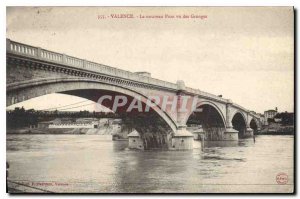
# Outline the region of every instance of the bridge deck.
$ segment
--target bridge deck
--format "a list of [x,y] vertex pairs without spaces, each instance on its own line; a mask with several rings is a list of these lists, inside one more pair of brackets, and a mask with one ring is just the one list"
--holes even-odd
[[[17,42],[7,39],[6,42],[7,42],[6,47],[7,53],[9,53],[48,62],[56,64],[65,65],[72,68],[81,69],[96,73],[110,76],[132,81],[137,82],[148,85],[152,85],[174,91],[178,90],[178,86],[177,84],[165,81],[150,77],[140,75],[135,73],[109,66],[78,58],[64,54],[55,52],[21,43]],[[202,97],[212,99],[224,103],[230,103],[234,106],[246,112],[251,112],[240,105],[234,103],[230,100],[196,89],[186,87],[186,92],[192,95],[197,95]],[[255,115],[255,113],[252,114]]]

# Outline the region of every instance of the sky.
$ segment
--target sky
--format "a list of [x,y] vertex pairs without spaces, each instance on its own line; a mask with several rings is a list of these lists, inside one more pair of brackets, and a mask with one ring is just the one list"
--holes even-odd
[[[178,80],[183,80],[187,86],[218,95],[220,94],[247,109],[262,113],[266,110],[278,107],[279,111],[293,112],[294,106],[294,35],[293,7],[183,7],[179,8],[171,7],[133,7],[129,8],[109,7],[7,7],[7,25],[6,30],[7,38],[16,41],[103,64],[134,72],[139,71],[146,71],[151,73],[152,77],[175,83]],[[16,104],[7,108],[11,109],[17,106],[23,106],[27,108],[44,109],[61,106],[84,101],[84,99],[60,94],[51,94]],[[112,18],[110,14],[133,14],[135,18],[131,19],[121,18]],[[94,105],[88,105],[70,110],[93,110]],[[141,16],[165,16],[161,19],[139,18]],[[182,18],[165,18],[166,14],[170,16],[179,14]],[[203,19],[191,18],[192,15],[207,16]],[[91,104],[88,100],[82,104]],[[183,18],[184,14],[190,18]],[[107,19],[100,19],[103,15]]]

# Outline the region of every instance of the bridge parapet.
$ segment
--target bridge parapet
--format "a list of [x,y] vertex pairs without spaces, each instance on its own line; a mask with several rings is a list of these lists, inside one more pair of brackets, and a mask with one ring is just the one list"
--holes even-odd
[[243,107],[235,103],[232,103],[232,107],[233,106],[245,112],[250,112],[250,111]]
[[217,97],[219,96],[206,92],[198,90],[200,89],[195,89],[187,87],[186,86],[186,91],[190,93],[205,97],[210,98],[215,100],[220,101],[224,103],[228,103],[231,101],[229,100],[221,97]]
[[71,56],[47,50],[41,48],[28,45],[20,43],[7,39],[7,43],[6,48],[7,52],[27,57],[39,59],[44,61],[67,65],[67,66],[81,69],[112,76],[135,81],[143,83],[150,84],[170,89],[177,90],[177,84],[169,82],[164,81],[150,77],[140,75],[127,71],[101,64],[96,63],[91,61],[88,61]]
[[38,48],[38,52],[37,57],[50,61],[58,63],[62,63],[64,60],[63,61],[64,56],[61,54],[56,53],[46,50]]
[[245,112],[250,116],[258,120],[259,121],[260,121],[260,117],[256,112],[252,111],[249,110],[235,103],[233,103],[232,106],[241,110]]
[[[92,75],[93,77],[97,76],[106,76],[104,77],[98,77],[106,80],[104,81],[111,81],[111,77],[116,82],[122,84],[125,82],[121,80],[124,80],[131,85],[131,83],[135,84],[139,87],[143,86],[147,87],[151,89],[156,89],[169,90],[173,93],[179,92],[180,88],[177,83],[173,83],[161,80],[146,76],[141,75],[109,66],[78,58],[61,53],[59,53],[40,48],[17,42],[7,39],[6,47],[7,53],[12,54],[13,56],[17,55],[23,57],[45,62],[52,64],[50,65],[56,64],[58,68],[60,66],[64,67],[73,68],[74,71],[79,69],[89,73],[97,73]],[[210,100],[219,102],[223,104],[229,104],[234,107],[248,113],[254,117],[259,118],[255,113],[252,113],[248,110],[241,106],[232,102],[231,100],[223,98],[213,94],[184,86],[184,92],[193,96],[197,96],[205,98]]]
[[[70,67],[87,70],[93,72],[99,73],[111,76],[130,80],[146,84],[149,84],[173,90],[178,90],[178,86],[177,84],[165,81],[150,77],[143,76],[135,73],[105,65],[82,59],[60,53],[55,52],[17,42],[7,39],[7,52],[23,56],[37,59],[49,62],[66,65]],[[228,103],[228,100],[206,92],[186,87],[186,91],[194,95],[198,95],[204,97],[216,100],[224,103]]]
[[7,49],[5,50],[10,51],[11,51],[15,53],[21,54],[32,57],[38,57],[38,48],[24,44],[19,43],[11,41],[7,39]]

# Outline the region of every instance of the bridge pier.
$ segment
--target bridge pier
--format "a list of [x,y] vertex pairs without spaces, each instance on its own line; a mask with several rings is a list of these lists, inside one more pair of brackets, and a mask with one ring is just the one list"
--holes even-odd
[[177,90],[178,88],[177,97],[177,107],[176,105],[177,111],[177,122],[178,126],[176,131],[172,138],[171,145],[171,149],[176,150],[193,150],[194,136],[191,132],[190,133],[187,129],[185,118],[187,113],[187,110],[183,110],[187,107],[184,106],[184,96],[186,96],[185,91],[186,89],[184,81],[180,80],[178,80],[176,84],[177,84]]
[[194,140],[204,140],[205,134],[205,133],[202,127],[198,128],[197,130],[195,130],[192,132],[194,137]]
[[128,148],[131,149],[135,149],[144,150],[144,146],[143,141],[140,136],[138,132],[134,130],[134,131],[129,134],[128,135]]
[[[179,127],[179,128],[176,132],[171,139],[171,146],[168,148],[171,150],[191,150],[193,149],[194,135],[188,131],[187,131],[185,127]],[[128,148],[131,149],[145,150],[147,148],[144,144],[144,142],[140,135],[137,131],[133,131],[132,133],[128,134]]]
[[190,129],[194,137],[194,140],[216,141],[237,141],[238,139],[238,131],[236,130],[231,127],[223,128],[216,128],[214,127],[210,128],[206,128],[204,129],[201,127],[195,130]]
[[253,129],[252,129],[249,127],[248,126],[243,136],[243,138],[252,138],[254,135]]
[[256,134],[260,133],[261,129],[262,128],[258,127],[256,133]]
[[191,150],[193,149],[194,135],[186,129],[186,126],[180,126],[173,136],[172,139],[172,150]]
[[231,127],[227,128],[226,128],[225,132],[223,134],[223,140],[226,141],[233,141],[238,140],[238,131],[234,129]]
[[231,116],[230,117],[231,113],[230,106],[232,106],[232,102],[230,102],[226,104],[226,127],[225,131],[223,135],[223,139],[229,141],[236,141],[234,140],[238,141],[238,134],[240,132],[234,129],[233,128]]

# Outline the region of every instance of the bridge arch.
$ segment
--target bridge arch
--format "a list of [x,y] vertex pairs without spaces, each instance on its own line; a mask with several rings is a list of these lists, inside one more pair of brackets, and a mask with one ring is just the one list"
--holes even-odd
[[205,132],[205,139],[210,140],[222,140],[223,136],[223,132],[225,131],[226,125],[224,116],[218,106],[213,103],[209,101],[202,101],[198,103],[196,107],[199,111],[194,111],[190,113],[188,118],[186,122],[187,125],[189,130],[193,132],[194,128],[197,129],[201,126],[202,127],[204,132]]
[[250,121],[250,124],[249,125],[252,130],[253,128],[254,133],[257,133],[259,126],[259,125],[258,121],[254,118],[253,117]]
[[[61,93],[81,97],[97,102],[100,96],[107,94],[118,95],[118,94],[127,96],[132,99],[133,98],[140,99],[143,105],[144,106],[148,104],[147,96],[142,93],[123,86],[105,83],[94,79],[81,78],[47,78],[24,81],[21,83],[13,83],[7,85],[7,106],[8,106],[37,97],[48,94],[55,93]],[[166,123],[168,128],[173,132],[176,132],[177,127],[176,124],[169,115],[160,109],[160,107],[151,107],[149,112],[158,115],[160,119]],[[110,104],[104,103],[103,105],[109,108]]]
[[[220,108],[215,104],[213,102],[209,101],[205,100],[207,101],[202,101],[198,102],[196,106],[194,107],[197,109],[201,108],[201,106],[207,106],[212,107],[216,112],[217,110],[217,112],[221,119],[224,126],[225,127],[226,122],[225,117],[222,112]],[[193,114],[195,113],[195,110],[191,110],[191,112],[189,113],[185,119],[185,123],[186,125],[189,119],[192,115]]]
[[247,127],[247,120],[244,115],[244,114],[239,111],[236,111],[233,115],[232,119],[231,120],[232,125],[235,130],[239,131],[238,135],[240,139],[241,138],[244,136],[244,135],[246,131]]

